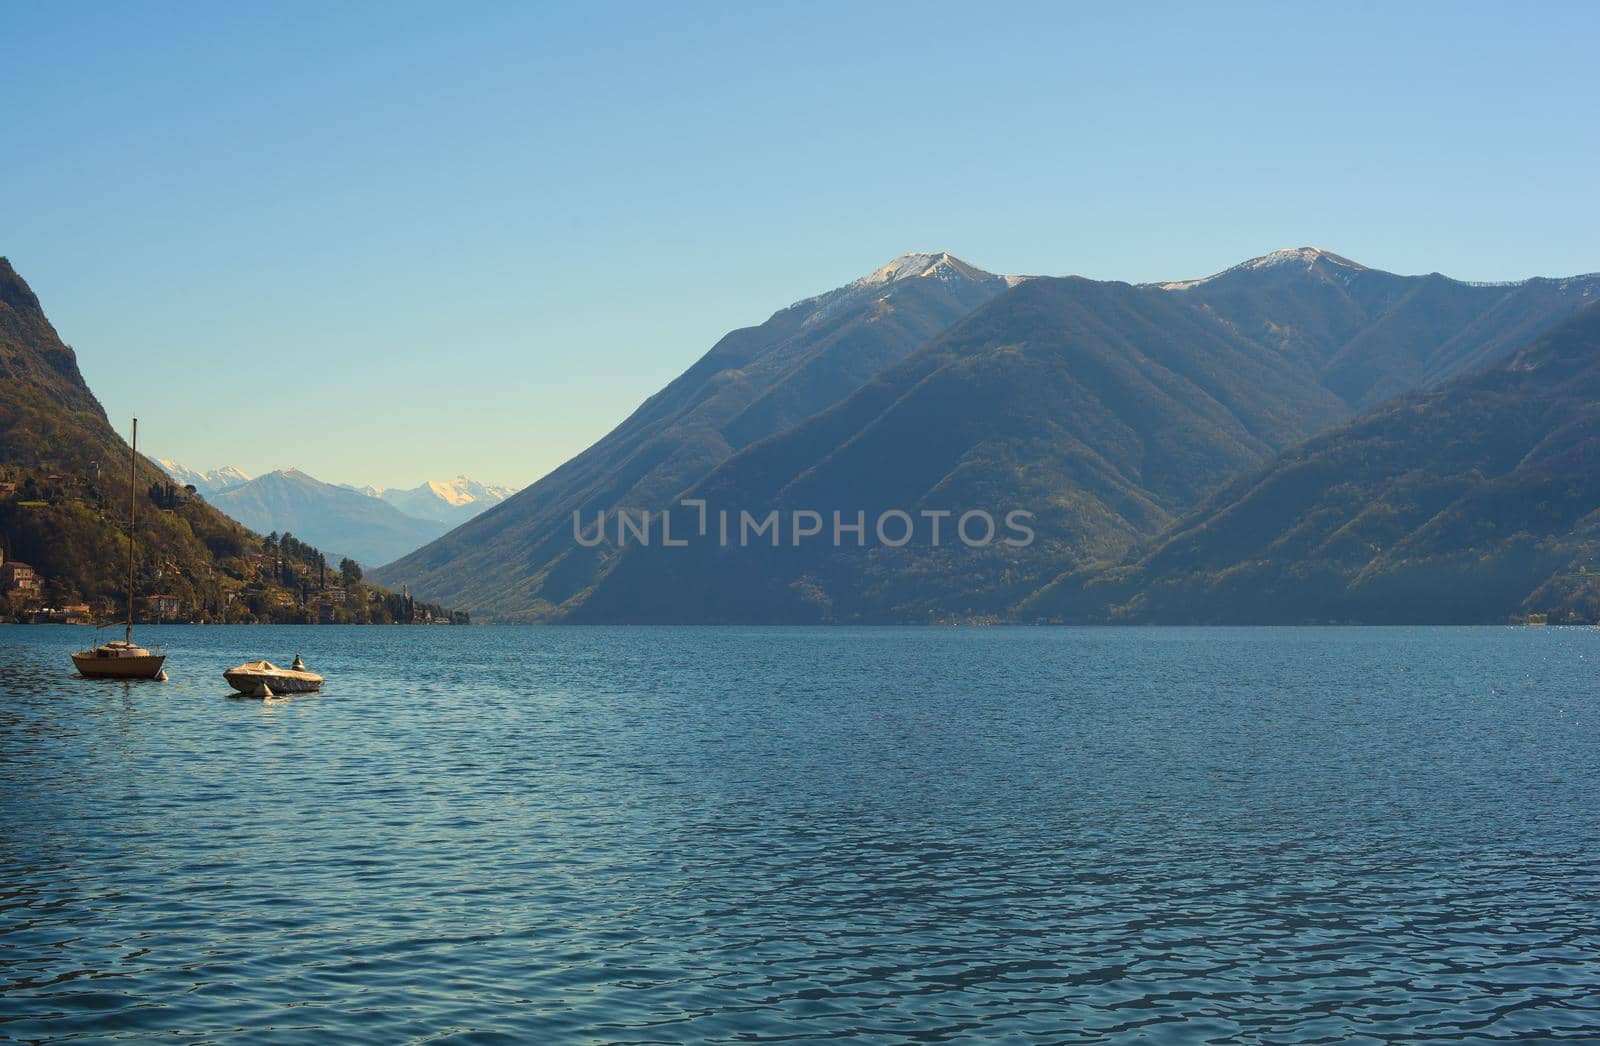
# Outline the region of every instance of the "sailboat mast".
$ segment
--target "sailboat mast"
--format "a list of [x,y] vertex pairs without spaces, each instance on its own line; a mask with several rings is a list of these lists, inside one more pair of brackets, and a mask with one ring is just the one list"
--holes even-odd
[[128,552],[128,606],[125,633],[125,640],[130,646],[132,641],[132,627],[134,615],[134,530],[136,507],[137,417],[132,421],[132,440],[130,450],[130,522]]

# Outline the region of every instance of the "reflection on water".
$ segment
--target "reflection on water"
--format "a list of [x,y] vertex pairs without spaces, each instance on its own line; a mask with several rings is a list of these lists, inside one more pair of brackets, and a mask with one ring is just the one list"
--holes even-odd
[[[1600,1037],[1600,695],[1595,685],[1600,629],[961,630],[164,628],[171,683],[93,683],[70,677],[71,629],[3,628],[0,651],[0,1039],[173,1032],[196,1039],[248,1031],[298,1037],[595,1039],[617,1041],[1008,1038],[1031,1041],[1324,1041]],[[297,651],[329,679],[324,693],[264,701],[232,698],[220,671],[245,659]]]

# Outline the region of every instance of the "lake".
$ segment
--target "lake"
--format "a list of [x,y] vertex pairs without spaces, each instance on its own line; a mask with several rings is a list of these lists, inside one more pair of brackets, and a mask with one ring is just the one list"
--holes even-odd
[[[66,660],[90,629],[0,626],[0,1039],[136,1036],[252,1040],[747,1042],[862,1036],[883,1041],[1355,1042],[1600,1037],[1600,629],[877,629],[150,627],[139,638],[168,645],[170,683],[80,681]],[[297,652],[330,680],[323,694],[264,701],[231,698],[220,672],[249,657],[288,663]]]

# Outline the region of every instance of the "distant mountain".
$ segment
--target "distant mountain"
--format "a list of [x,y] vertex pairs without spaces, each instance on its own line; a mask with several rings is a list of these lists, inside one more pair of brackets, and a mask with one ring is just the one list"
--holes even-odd
[[483,484],[463,474],[448,481],[428,481],[414,488],[365,488],[367,492],[387,502],[405,514],[420,519],[426,519],[455,526],[498,504],[516,493],[516,488]]
[[277,470],[221,492],[210,499],[213,505],[254,529],[265,532],[287,532],[324,550],[329,556],[349,556],[363,565],[387,562],[434,539],[448,528],[441,522],[410,517],[384,501],[341,486],[325,483],[297,470]]
[[570,533],[571,513],[618,508],[655,509],[667,504],[734,454],[829,407],[1019,280],[990,274],[946,253],[905,255],[847,285],[781,310],[761,325],[728,333],[702,358],[592,447],[494,509],[460,526],[441,539],[373,573],[387,583],[409,582],[414,590],[470,598],[480,608],[503,616],[534,619],[551,616],[587,591],[610,565],[610,552],[575,548]]
[[249,481],[251,476],[232,465],[226,465],[203,473],[171,459],[157,459],[157,464],[180,485],[193,485],[199,493],[209,496]]
[[1133,565],[1063,577],[1023,604],[1022,616],[1067,620],[1181,623],[1487,623],[1542,612],[1555,620],[1600,621],[1600,304],[1593,305],[1508,358],[1429,392],[1406,395],[1279,456],[1270,465],[1231,482]]
[[[1435,276],[1407,277],[1380,272],[1313,247],[1261,257],[1204,280],[1137,286],[1073,278],[1029,280],[994,299],[832,408],[732,457],[688,493],[712,505],[742,511],[905,512],[1027,509],[1035,514],[1036,542],[1027,548],[934,546],[926,531],[904,547],[832,550],[821,543],[753,552],[700,542],[687,549],[619,545],[614,535],[588,554],[608,557],[597,583],[561,610],[567,620],[583,621],[917,621],[1008,617],[1014,605],[1059,572],[1118,558],[1174,521],[1228,479],[1347,417],[1374,397],[1448,377],[1559,321],[1600,293],[1600,276],[1483,287]],[[674,518],[675,534],[692,526],[691,509]],[[467,602],[489,595],[450,589]]]
[[[343,498],[334,498],[321,510],[312,506],[327,497],[323,483],[297,470],[281,470],[277,475],[300,477],[318,486],[275,480],[269,485],[277,494],[265,496],[265,487],[253,488],[237,498],[225,499],[221,504],[248,517],[251,527],[268,532],[350,534],[350,522],[361,517],[361,510]],[[374,486],[330,485],[391,506],[413,520],[444,525],[416,527],[413,532],[426,535],[425,541],[497,504],[516,491],[512,488],[483,484],[462,474],[447,482],[428,481],[415,488],[382,488]],[[157,462],[176,483],[195,486],[198,492],[214,500],[217,495],[252,482],[252,477],[232,465],[204,472],[165,457]],[[356,534],[349,538],[369,556],[351,555],[362,563],[384,561],[373,557],[374,548],[394,559],[396,542],[380,535],[376,541],[364,541]],[[380,531],[392,537],[398,526],[389,513],[372,509]],[[273,518],[272,511],[285,511],[283,518]],[[401,549],[408,552],[421,541]]]

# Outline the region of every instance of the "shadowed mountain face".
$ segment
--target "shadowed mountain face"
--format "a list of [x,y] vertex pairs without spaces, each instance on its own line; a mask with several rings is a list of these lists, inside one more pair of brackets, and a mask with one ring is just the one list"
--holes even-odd
[[120,444],[125,462],[126,446],[111,428],[102,409],[82,378],[73,351],[63,343],[41,309],[38,299],[6,259],[0,258],[0,463],[30,464],[47,459],[58,466],[81,468],[96,460],[108,460]]
[[1429,386],[1509,353],[1572,311],[1600,289],[1600,275],[1563,279],[1535,278],[1512,284],[1471,284],[1438,275],[1406,277],[1371,269],[1314,247],[1279,251],[1202,280],[1158,285],[1207,310],[1262,348],[1299,359],[1316,370],[1321,384],[1352,408],[1365,408],[1408,390]]
[[409,583],[415,592],[458,592],[490,614],[515,618],[546,618],[589,588],[611,560],[610,551],[577,549],[570,536],[573,511],[660,509],[739,450],[798,423],[847,396],[884,367],[899,360],[977,306],[1005,290],[1008,281],[945,254],[906,255],[854,283],[782,310],[762,325],[729,333],[690,369],[650,399],[599,442],[540,481],[435,542],[374,573],[376,578]]
[[[750,511],[884,512],[1031,510],[1037,537],[1028,548],[993,546],[980,550],[916,539],[902,548],[723,549],[716,542],[684,549],[626,547],[592,594],[570,610],[581,621],[919,621],[1009,617],[1020,600],[1065,569],[1119,558],[1236,474],[1349,416],[1369,395],[1446,376],[1505,350],[1513,338],[1558,322],[1600,289],[1596,278],[1485,287],[1377,272],[1320,251],[1305,249],[1269,255],[1204,281],[1136,287],[1077,279],[1030,281],[1001,296],[834,408],[727,461],[692,492],[714,506]],[[675,518],[675,534],[691,525]]]
[[[762,553],[698,543],[690,549],[628,548],[595,592],[576,611],[576,620],[918,620],[998,614],[1067,563],[1118,557],[1137,537],[1154,532],[1225,477],[1343,416],[1342,406],[1305,367],[1240,343],[1220,322],[1161,290],[1077,279],[1039,279],[1005,294],[835,408],[732,459],[693,491],[715,509],[841,512],[875,519],[884,511],[1030,511],[1038,537],[1030,548],[977,550],[928,539],[901,548],[843,549],[817,544]],[[686,517],[673,527],[681,535],[691,524]]]
[[[595,447],[501,507],[380,572],[382,579],[504,619],[600,621],[915,621],[1002,617],[1050,578],[1082,565],[1116,560],[1172,523],[1228,479],[1396,392],[1436,383],[1504,352],[1569,315],[1600,288],[1596,276],[1489,286],[1379,272],[1316,248],[1300,248],[1258,258],[1206,279],[1139,286],[1071,278],[1002,282],[945,256],[889,267],[860,282],[778,314],[763,327],[736,332]],[[1031,511],[1037,538],[1028,548],[934,546],[920,534],[902,548],[786,547],[768,551],[624,546],[613,532],[594,549],[573,541],[573,511],[667,508],[684,495],[733,511],[906,512]],[[676,535],[691,524],[682,511],[673,520]]]
[[1402,397],[1283,455],[1265,468],[1229,484],[1132,566],[1065,576],[1025,603],[1024,614],[1070,620],[1112,620],[1168,623],[1409,622],[1484,623],[1535,612],[1590,622],[1600,619],[1600,336],[1599,303],[1500,362],[1434,390]]
[[[45,467],[63,474],[93,475],[98,464],[108,483],[118,479],[126,499],[129,447],[111,426],[102,407],[81,376],[73,350],[63,343],[43,312],[38,299],[7,259],[0,258],[0,464],[18,467]],[[141,458],[138,480],[140,486],[167,479],[164,473]]]

